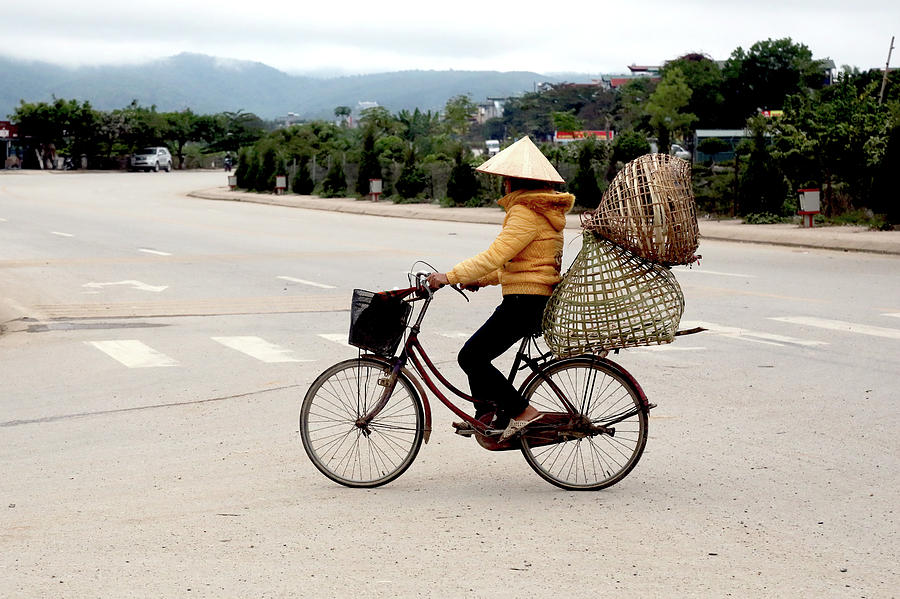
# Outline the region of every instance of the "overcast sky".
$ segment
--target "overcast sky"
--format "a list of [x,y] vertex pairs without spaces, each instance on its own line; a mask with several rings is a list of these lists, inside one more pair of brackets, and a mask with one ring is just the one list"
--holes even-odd
[[[74,65],[137,62],[188,52],[262,62],[290,73],[352,74],[416,69],[607,73],[624,72],[628,64],[657,64],[688,52],[702,52],[716,59],[726,59],[737,45],[746,49],[759,39],[788,37],[807,45],[816,57],[866,69],[884,66],[891,36],[900,33],[900,0],[782,0],[773,3],[739,0],[647,0],[640,2],[611,2],[576,0],[549,2],[481,0],[429,2],[407,0],[314,2],[270,0],[130,0],[4,0],[0,8],[3,30],[0,55]],[[900,65],[900,52],[895,51],[892,66]]]

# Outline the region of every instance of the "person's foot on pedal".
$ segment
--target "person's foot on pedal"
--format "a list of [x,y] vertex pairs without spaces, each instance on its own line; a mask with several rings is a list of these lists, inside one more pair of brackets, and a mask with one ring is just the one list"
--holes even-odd
[[503,442],[509,439],[543,417],[544,415],[529,405],[523,412],[516,417],[510,420],[508,425],[499,438],[499,442]]

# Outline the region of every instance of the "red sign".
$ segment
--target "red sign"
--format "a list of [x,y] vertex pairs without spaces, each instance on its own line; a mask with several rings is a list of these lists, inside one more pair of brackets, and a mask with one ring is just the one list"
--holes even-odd
[[555,141],[573,141],[587,138],[588,137],[594,137],[599,139],[610,140],[613,138],[613,132],[608,130],[586,130],[582,131],[557,131],[555,135]]
[[0,139],[18,139],[18,130],[16,126],[11,124],[9,121],[0,121]]

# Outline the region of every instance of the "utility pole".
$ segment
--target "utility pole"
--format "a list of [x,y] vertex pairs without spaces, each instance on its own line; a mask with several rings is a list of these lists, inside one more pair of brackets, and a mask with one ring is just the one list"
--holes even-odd
[[886,85],[888,77],[890,61],[892,52],[894,48],[894,39],[896,38],[892,35],[891,43],[885,68],[880,92],[879,97],[879,105],[883,104],[883,98]]

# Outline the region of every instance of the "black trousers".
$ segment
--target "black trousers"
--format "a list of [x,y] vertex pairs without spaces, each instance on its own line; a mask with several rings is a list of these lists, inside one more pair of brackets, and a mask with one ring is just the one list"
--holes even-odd
[[458,354],[458,363],[468,377],[472,396],[475,400],[476,417],[497,408],[497,421],[504,421],[519,414],[527,407],[528,403],[508,380],[505,374],[493,366],[492,362],[522,338],[540,331],[543,313],[549,296],[514,294],[504,296],[503,301],[485,323],[469,339]]

